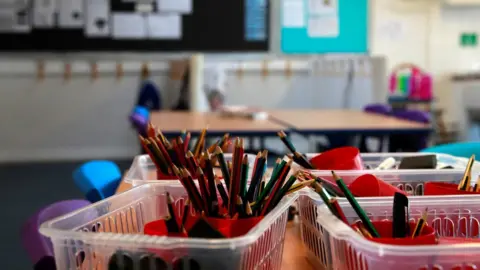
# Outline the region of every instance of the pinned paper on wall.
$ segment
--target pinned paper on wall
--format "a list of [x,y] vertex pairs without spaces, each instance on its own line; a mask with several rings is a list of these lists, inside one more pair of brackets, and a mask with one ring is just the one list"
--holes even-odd
[[151,14],[147,16],[147,28],[148,36],[153,39],[180,39],[182,36],[182,22],[181,18],[179,14]]
[[305,9],[303,0],[289,0],[283,2],[283,25],[284,27],[293,28],[301,28],[305,26]]
[[110,2],[107,0],[87,0],[86,7],[86,11],[85,26],[84,30],[86,36],[91,37],[103,37],[110,36],[111,29],[110,24]]
[[157,6],[159,11],[164,12],[170,12],[186,14],[190,14],[192,11],[192,0],[157,0]]
[[339,18],[337,0],[308,0],[309,3],[308,8],[308,24],[307,28],[309,37],[337,37],[339,34]]
[[310,15],[334,15],[338,13],[338,11],[337,0],[308,0],[309,3],[308,8]]
[[118,39],[143,39],[147,37],[147,31],[145,22],[144,18],[141,14],[129,13],[114,13],[112,16],[112,24],[113,36]]
[[58,13],[58,23],[61,28],[82,28],[84,24],[84,6],[83,8],[84,3],[83,1],[75,0],[63,0],[57,2],[59,12]]
[[308,35],[311,37],[337,37],[339,34],[338,16],[311,16],[308,21]]
[[55,20],[57,5],[56,1],[41,1],[37,0],[32,2],[33,8],[32,6],[33,14],[33,25],[37,28],[51,28],[55,27]]
[[400,21],[392,20],[391,21],[387,21],[380,23],[376,31],[379,38],[395,41],[402,39],[404,35],[404,27]]

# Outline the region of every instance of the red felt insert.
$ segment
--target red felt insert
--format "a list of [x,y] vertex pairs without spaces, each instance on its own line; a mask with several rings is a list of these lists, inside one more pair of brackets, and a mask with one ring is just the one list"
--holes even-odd
[[[433,245],[437,244],[436,236],[435,231],[432,226],[425,225],[420,236],[413,238],[410,236],[403,238],[392,238],[392,221],[372,221],[373,225],[381,237],[379,238],[369,238],[368,240],[375,242],[384,244],[397,245]],[[417,224],[411,221],[409,224],[410,228],[410,232],[413,232]],[[355,223],[352,228],[358,227]]]
[[353,195],[357,197],[372,197],[393,196],[397,192],[402,194],[407,195],[403,190],[401,190],[394,186],[382,180],[371,174],[366,174],[359,177],[350,184],[349,188]]
[[361,158],[359,149],[355,147],[342,147],[333,149],[322,153],[310,159],[311,164],[313,165],[315,169],[322,170],[364,170],[363,161]]
[[458,190],[458,184],[450,183],[449,183],[448,183],[426,182],[424,188],[424,195],[476,195],[480,194],[480,192],[466,191],[462,190]]
[[178,180],[177,176],[165,174],[160,170],[157,170],[156,173],[156,180]]

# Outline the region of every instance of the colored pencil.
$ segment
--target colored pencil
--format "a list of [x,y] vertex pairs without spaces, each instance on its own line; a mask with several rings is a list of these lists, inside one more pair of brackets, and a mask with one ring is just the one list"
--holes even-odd
[[345,224],[349,225],[349,223],[343,211],[336,198],[331,198],[329,202],[330,202],[330,206],[331,204],[333,208],[334,208],[338,218],[344,222]]
[[211,198],[208,192],[207,187],[207,181],[205,178],[203,171],[199,166],[197,170],[196,174],[198,178],[198,182],[202,199],[203,204],[203,208],[206,214],[209,215],[210,208],[211,202]]
[[189,214],[190,208],[190,201],[187,197],[187,200],[185,202],[183,213],[181,225],[181,231],[183,231],[185,230],[185,226],[187,218]]
[[168,232],[173,233],[179,233],[180,231],[179,225],[178,225],[176,217],[174,210],[173,204],[174,202],[168,191],[166,194],[167,207],[169,215],[166,219],[166,224]]
[[227,163],[225,161],[223,152],[219,146],[217,146],[214,155],[216,156],[220,166],[220,168],[222,172],[223,178],[225,182],[227,189],[229,189],[230,183],[230,174]]
[[250,185],[247,191],[246,197],[245,199],[249,202],[253,202],[256,189],[257,189],[263,177],[264,173],[264,167],[268,153],[268,152],[269,151],[265,150],[260,154],[260,157],[256,160],[256,164],[254,165],[254,169],[250,183]]
[[293,153],[296,152],[296,149],[290,139],[289,139],[284,131],[281,131],[276,134],[280,137],[281,140],[284,144],[289,150],[289,151]]
[[376,238],[380,237],[379,233],[378,233],[367,215],[364,211],[360,206],[355,198],[350,191],[341,178],[338,177],[334,171],[332,171],[332,174],[337,183],[337,185],[342,191],[354,210],[357,214],[366,228],[374,238]]
[[420,236],[427,222],[428,210],[428,208],[426,208],[423,213],[421,218],[419,219],[413,232],[411,237],[414,238]]
[[247,155],[244,155],[242,162],[241,173],[241,177],[239,194],[243,200],[245,200],[247,189],[247,182],[249,170],[249,166],[248,157]]
[[472,155],[469,160],[464,173],[463,177],[458,186],[458,190],[468,190],[471,184],[471,179],[472,175],[471,174],[471,170],[475,160],[475,155]]

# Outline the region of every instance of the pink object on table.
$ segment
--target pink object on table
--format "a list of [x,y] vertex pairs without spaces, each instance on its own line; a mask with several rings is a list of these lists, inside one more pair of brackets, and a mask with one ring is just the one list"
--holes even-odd
[[394,94],[397,88],[397,77],[395,73],[393,73],[390,75],[389,84],[389,89],[391,94]]

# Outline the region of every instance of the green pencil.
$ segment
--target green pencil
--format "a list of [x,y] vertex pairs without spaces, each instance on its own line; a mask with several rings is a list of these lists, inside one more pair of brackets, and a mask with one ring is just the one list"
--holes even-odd
[[245,200],[247,189],[247,181],[249,168],[248,157],[249,156],[245,155],[242,162],[241,172],[240,185],[239,195],[241,196],[242,200]]
[[268,182],[265,187],[260,194],[256,201],[258,203],[265,199],[265,198],[271,191],[278,177],[280,172],[282,171],[286,164],[286,161],[284,160],[280,160],[282,161],[277,160],[277,162],[275,168],[274,168],[269,181]]
[[217,146],[214,155],[216,156],[220,166],[227,190],[230,188],[230,174],[229,169],[225,160],[223,152],[219,146]]
[[371,222],[369,218],[362,208],[360,206],[357,201],[348,188],[341,178],[336,175],[334,171],[331,172],[333,176],[336,181],[337,185],[342,191],[349,202],[361,220],[365,227],[370,233],[374,238],[379,238],[380,236]]
[[316,182],[313,182],[312,185],[317,193],[319,194],[322,200],[326,204],[328,208],[332,213],[332,214],[336,215],[336,211],[330,203],[330,199],[331,199],[327,194],[321,184]]

